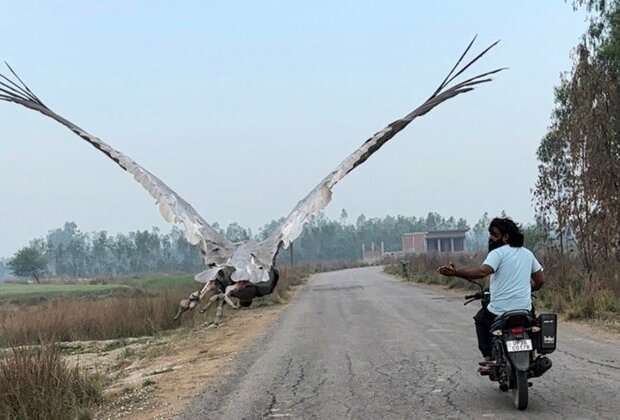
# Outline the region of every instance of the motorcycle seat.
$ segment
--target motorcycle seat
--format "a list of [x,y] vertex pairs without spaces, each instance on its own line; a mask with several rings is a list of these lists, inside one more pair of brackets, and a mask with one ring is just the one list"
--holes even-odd
[[529,327],[535,323],[535,318],[530,310],[512,310],[504,313],[496,318],[491,327],[491,331],[500,330],[509,328],[522,326],[523,327]]

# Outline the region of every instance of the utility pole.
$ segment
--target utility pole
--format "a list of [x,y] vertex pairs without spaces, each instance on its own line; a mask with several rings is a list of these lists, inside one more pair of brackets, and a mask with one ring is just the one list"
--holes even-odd
[[293,242],[291,242],[290,245],[290,265],[292,269],[294,263],[293,256]]

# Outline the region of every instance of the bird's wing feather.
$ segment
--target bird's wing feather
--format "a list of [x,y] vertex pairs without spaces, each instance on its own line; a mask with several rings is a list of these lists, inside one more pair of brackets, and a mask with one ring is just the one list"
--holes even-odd
[[234,245],[223,237],[215,230],[198,214],[194,208],[158,178],[127,156],[116,150],[106,143],[55,113],[40,101],[7,64],[8,68],[17,80],[15,81],[10,78],[0,74],[0,100],[16,103],[36,111],[59,122],[103,153],[132,175],[149,193],[156,200],[161,214],[165,220],[171,223],[179,223],[183,225],[186,239],[192,244],[199,246],[204,256],[206,264],[215,263],[219,264],[225,262],[235,249]]
[[476,85],[490,81],[489,76],[505,69],[498,69],[483,73],[453,85],[449,87],[450,83],[481,57],[490,49],[498,43],[496,42],[484,50],[472,60],[459,69],[459,65],[473,44],[475,37],[468,46],[446,78],[429,98],[417,108],[403,118],[393,122],[383,129],[376,133],[343,161],[336,169],[327,175],[307,196],[303,198],[274,232],[261,243],[260,255],[263,261],[274,261],[278,251],[281,247],[286,247],[301,234],[304,224],[326,207],[331,199],[332,189],[343,177],[365,161],[382,146],[416,118],[424,115],[441,103],[460,94],[473,90]]

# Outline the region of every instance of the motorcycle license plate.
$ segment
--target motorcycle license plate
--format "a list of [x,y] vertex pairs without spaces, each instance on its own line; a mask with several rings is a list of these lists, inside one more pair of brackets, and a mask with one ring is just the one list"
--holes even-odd
[[527,351],[531,351],[533,348],[531,339],[524,339],[522,340],[512,340],[506,341],[507,351],[510,352]]

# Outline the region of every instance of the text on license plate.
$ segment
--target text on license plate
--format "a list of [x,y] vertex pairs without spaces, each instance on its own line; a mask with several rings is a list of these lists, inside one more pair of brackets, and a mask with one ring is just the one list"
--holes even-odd
[[507,350],[508,352],[527,351],[531,351],[533,348],[531,339],[524,339],[522,340],[514,340],[506,341]]

